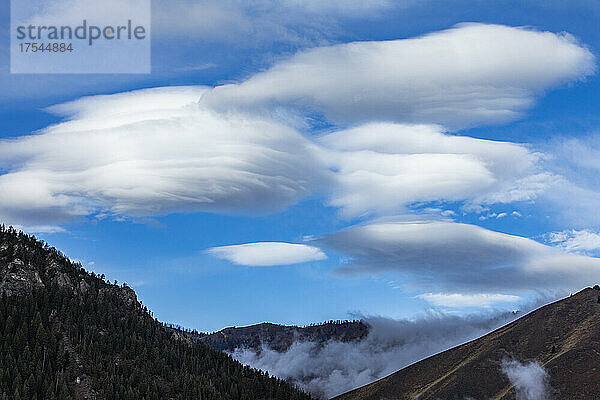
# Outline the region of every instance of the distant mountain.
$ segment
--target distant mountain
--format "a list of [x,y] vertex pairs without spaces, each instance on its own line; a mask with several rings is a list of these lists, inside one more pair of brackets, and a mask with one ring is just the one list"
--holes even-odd
[[199,337],[199,340],[217,350],[231,351],[237,348],[248,348],[260,352],[263,345],[279,352],[287,351],[294,341],[309,341],[315,343],[324,343],[330,340],[348,342],[362,340],[367,336],[369,329],[368,325],[360,321],[332,321],[321,324],[303,327],[278,325],[270,323],[265,323],[243,327],[229,327],[217,332]]
[[[572,296],[545,306],[521,318],[478,339],[425,359],[373,383],[334,398],[341,400],[394,399],[443,400],[486,399],[501,400],[511,399],[534,400],[562,399],[577,400],[600,400],[600,286],[584,290]],[[512,376],[503,369],[507,364],[524,366],[521,376]],[[546,382],[538,382],[543,376],[540,370],[548,374]]]
[[99,400],[240,399],[311,399],[309,395],[276,378],[241,364],[222,352],[213,349],[180,330],[169,329],[152,317],[149,311],[138,302],[135,292],[127,286],[106,282],[103,276],[91,274],[56,250],[28,235],[0,227],[0,400],[16,400],[95,399]]

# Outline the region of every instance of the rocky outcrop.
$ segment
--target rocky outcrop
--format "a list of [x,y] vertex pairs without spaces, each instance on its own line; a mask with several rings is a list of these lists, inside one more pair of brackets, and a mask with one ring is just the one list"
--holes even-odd
[[86,294],[90,288],[90,285],[83,279],[79,282],[78,289],[81,294]]
[[121,289],[121,295],[124,301],[128,306],[132,306],[138,302],[137,297],[135,291],[128,286],[123,286]]
[[67,274],[62,272],[58,272],[54,277],[53,282],[57,284],[59,287],[64,288],[73,288],[73,284],[72,284],[71,280]]
[[44,284],[37,270],[17,258],[2,268],[0,287],[0,294],[5,293],[10,296],[17,295],[21,295],[25,293],[30,292],[37,287],[44,287]]

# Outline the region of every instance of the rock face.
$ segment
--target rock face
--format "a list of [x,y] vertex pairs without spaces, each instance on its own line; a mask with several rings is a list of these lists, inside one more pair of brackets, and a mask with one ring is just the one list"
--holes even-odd
[[69,277],[66,273],[65,273],[60,272],[55,275],[54,281],[59,287],[64,288],[73,288],[73,286]]
[[[378,381],[337,397],[340,400],[404,399],[409,400],[459,399],[496,400],[521,399],[560,400],[596,400],[600,398],[600,305],[598,301],[600,287],[586,289],[572,296],[543,307],[483,337],[420,361]],[[510,358],[524,364],[535,360],[547,371],[549,387],[541,397],[524,396],[516,393],[514,383],[502,371],[502,362]]]
[[83,279],[79,282],[78,289],[81,294],[86,294],[88,291],[90,287],[88,283]]
[[18,258],[16,258],[1,268],[1,273],[2,279],[0,283],[0,294],[5,293],[10,296],[15,295],[20,295],[31,291],[37,287],[43,287],[44,285],[38,271],[30,265],[26,264]]
[[134,290],[127,286],[123,286],[121,289],[120,294],[122,297],[125,303],[129,306],[131,306],[138,303],[137,295],[136,294]]

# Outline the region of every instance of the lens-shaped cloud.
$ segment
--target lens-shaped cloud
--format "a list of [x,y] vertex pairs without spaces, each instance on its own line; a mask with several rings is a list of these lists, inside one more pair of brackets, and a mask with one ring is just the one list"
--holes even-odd
[[482,293],[472,294],[450,293],[425,293],[415,296],[439,307],[452,307],[456,308],[467,307],[488,307],[502,303],[507,303],[518,304],[522,299],[521,297],[513,295]]
[[[261,213],[279,211],[322,188],[331,206],[339,207],[346,216],[391,215],[408,211],[413,203],[462,202],[473,209],[491,204],[535,200],[559,182],[565,187],[567,180],[539,167],[540,155],[523,145],[449,135],[437,123],[461,126],[513,118],[533,101],[536,94],[553,85],[585,77],[595,68],[592,54],[569,36],[495,25],[469,24],[418,38],[383,42],[365,42],[323,47],[300,53],[241,84],[218,87],[187,87],[159,88],[84,98],[49,109],[68,119],[30,136],[0,141],[0,218],[7,223],[50,227],[91,215],[127,217],[157,216],[176,212]],[[343,122],[374,121],[311,139],[281,121],[290,107],[297,111],[322,112],[334,120]]]
[[297,264],[305,262],[322,260],[327,258],[325,254],[319,249],[315,247],[302,244],[297,244],[281,242],[258,242],[235,245],[214,247],[207,250],[208,253],[236,264],[248,266],[267,266]]
[[218,114],[195,103],[203,88],[158,88],[115,95],[86,98],[58,107],[54,110],[69,115],[70,120],[47,128],[38,134],[0,142],[0,164],[7,172],[0,176],[0,215],[3,220],[15,223],[39,225],[64,221],[74,217],[99,213],[133,217],[159,215],[175,212],[208,211],[226,213],[261,213],[281,210],[314,190],[326,177],[326,170],[314,155],[313,144],[291,128],[266,119],[246,115]]
[[387,272],[399,273],[408,287],[426,287],[432,291],[468,293],[479,293],[516,292],[536,289],[540,290],[571,289],[593,284],[600,280],[600,259],[565,253],[556,248],[550,247],[527,238],[491,231],[475,225],[436,220],[410,220],[388,219],[349,228],[334,234],[327,235],[316,242],[350,258],[349,262],[341,266],[338,271],[347,274],[369,274]]
[[453,128],[508,121],[516,118],[534,103],[535,97],[546,89],[570,81],[582,79],[594,71],[594,58],[592,53],[580,45],[570,35],[536,31],[530,29],[472,23],[417,38],[374,42],[357,42],[317,48],[303,52],[276,64],[269,70],[255,75],[241,84],[225,85],[205,94],[202,101],[220,109],[268,110],[284,107],[321,112],[330,120],[340,123],[358,123],[368,121],[393,121],[413,123],[436,123]]
[[538,164],[541,155],[520,144],[486,140],[444,133],[441,127],[434,125],[414,125],[387,123],[370,123],[351,129],[334,132],[321,137],[318,142],[331,151],[327,160],[335,172],[336,185],[332,190],[330,204],[341,208],[344,214],[351,216],[369,214],[388,214],[404,210],[413,203],[437,201],[462,201],[471,206],[485,204],[531,200],[551,186],[554,176],[540,169]]

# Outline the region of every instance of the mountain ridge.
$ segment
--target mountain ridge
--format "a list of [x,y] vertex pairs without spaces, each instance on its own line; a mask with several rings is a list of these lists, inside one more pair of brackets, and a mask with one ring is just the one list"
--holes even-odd
[[242,327],[228,327],[213,333],[201,335],[198,339],[213,348],[224,351],[232,351],[236,348],[248,348],[260,352],[263,346],[279,352],[283,352],[289,349],[294,341],[308,341],[318,343],[324,343],[330,340],[337,340],[343,342],[359,341],[365,338],[369,331],[369,326],[362,321],[330,321],[323,323],[304,326],[284,325],[265,322]]

